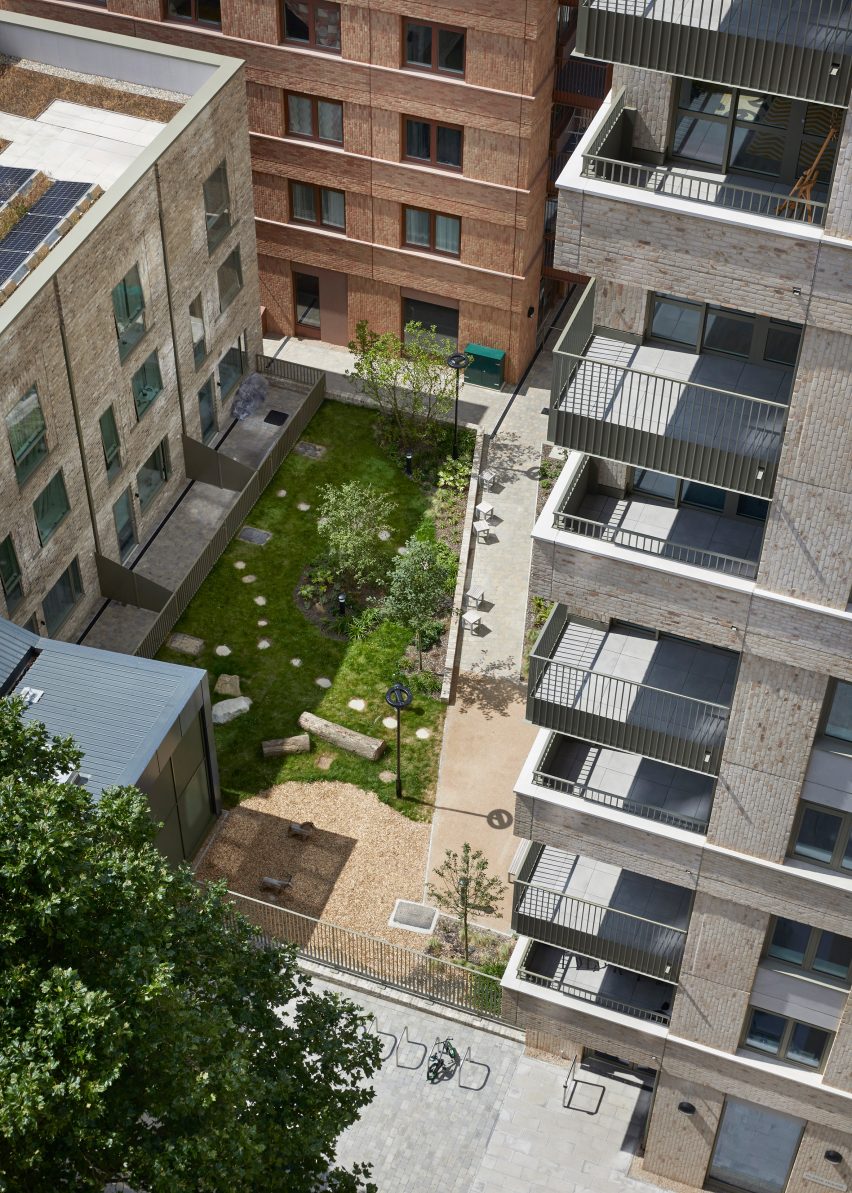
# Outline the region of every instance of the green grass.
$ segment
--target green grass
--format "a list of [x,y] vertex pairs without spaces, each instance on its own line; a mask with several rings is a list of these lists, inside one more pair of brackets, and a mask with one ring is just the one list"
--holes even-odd
[[[215,729],[223,798],[229,806],[274,784],[290,780],[342,780],[376,792],[385,801],[416,820],[430,818],[445,707],[438,699],[418,696],[403,714],[402,773],[406,800],[396,802],[393,784],[380,781],[379,771],[395,771],[395,732],[382,727],[382,718],[390,713],[383,696],[393,679],[409,636],[401,629],[387,623],[363,642],[336,641],[306,619],[293,600],[304,570],[322,552],[316,525],[319,487],[352,479],[369,483],[391,494],[396,502],[388,559],[423,523],[430,499],[422,487],[409,478],[376,441],[374,412],[327,401],[310,423],[303,438],[328,449],[320,461],[291,452],[247,519],[249,525],[271,531],[274,537],[263,547],[233,540],[175,629],[203,638],[206,647],[196,663],[209,671],[211,690],[220,673],[240,675],[242,693],[254,701],[249,713]],[[264,761],[260,741],[298,733],[298,716],[306,710],[388,741],[389,749],[376,764],[315,741],[311,754]],[[329,771],[319,771],[316,760],[321,753],[334,756]],[[351,711],[346,703],[355,696],[368,702],[364,712]],[[164,648],[157,657],[185,664],[188,659]],[[233,654],[222,659],[213,652],[218,644],[228,644]],[[430,740],[417,740],[414,731],[422,726],[432,731]],[[314,681],[324,675],[334,682],[324,691]],[[268,650],[258,650],[257,642],[264,636],[273,643]],[[307,513],[296,509],[300,500],[312,505]],[[254,573],[257,582],[244,585],[242,577]],[[260,594],[268,599],[265,608],[253,603]],[[246,561],[243,572],[233,567],[236,560]],[[302,658],[301,668],[291,666],[292,657]],[[268,627],[257,627],[258,618],[267,618]],[[275,495],[286,488],[286,498]]]

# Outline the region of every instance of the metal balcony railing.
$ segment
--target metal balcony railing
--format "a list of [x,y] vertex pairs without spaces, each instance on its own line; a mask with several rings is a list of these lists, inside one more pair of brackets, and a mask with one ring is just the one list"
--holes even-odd
[[530,951],[536,947],[534,941],[518,968],[518,977],[524,981],[591,1004],[606,1009],[648,1022],[657,1023],[666,1026],[670,1023],[671,1012],[653,1011],[568,983],[560,978],[550,978],[526,967],[526,961]]
[[600,790],[586,784],[552,774],[547,760],[556,737],[552,734],[540,762],[533,772],[533,782],[537,785],[561,792],[584,801],[692,832],[706,833],[709,820],[671,813],[662,808],[636,802],[624,796]]
[[852,74],[852,39],[846,0],[675,0],[580,0],[576,53],[587,58],[624,63],[669,74],[697,78],[754,91],[782,94],[828,104],[846,105]]
[[554,83],[554,92],[556,96],[580,96],[594,100],[602,100],[607,93],[608,67],[605,63],[592,62],[582,59],[570,58],[557,68]]

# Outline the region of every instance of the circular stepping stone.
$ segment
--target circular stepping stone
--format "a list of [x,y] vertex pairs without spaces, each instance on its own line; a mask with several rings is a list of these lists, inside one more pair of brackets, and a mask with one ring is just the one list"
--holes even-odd
[[276,494],[279,498],[283,498],[287,496],[287,492],[286,489],[279,489]]
[[432,734],[430,729],[424,728],[419,728],[414,732],[417,739],[424,740],[428,740]]
[[220,657],[227,657],[232,653],[230,648],[226,645],[217,645],[215,648],[215,654]]
[[297,509],[303,512],[307,512],[311,508],[309,504],[304,502],[298,502],[297,505]]
[[302,661],[299,657],[295,657],[290,660],[292,667],[299,667],[302,665]]
[[234,565],[235,569],[241,570],[245,569],[247,565],[244,561],[235,561]]
[[396,776],[395,772],[386,771],[386,770],[379,773],[379,778],[382,782],[387,783],[395,782]]
[[402,546],[397,549],[397,554],[403,556],[409,554],[409,550],[406,546]]
[[271,645],[271,641],[265,638],[263,638],[258,641],[257,646],[258,650],[267,650]]
[[386,530],[381,530],[378,534],[379,540],[385,542],[389,540],[391,536],[390,531]]
[[320,677],[315,679],[316,685],[322,688],[327,689],[331,687],[332,683],[331,679],[324,677]]
[[356,711],[363,711],[366,706],[365,700],[360,698],[354,698],[348,701],[348,707]]
[[382,723],[386,728],[393,729],[396,727],[396,718],[392,716],[387,716],[383,718]]
[[258,596],[254,598],[254,603],[259,606],[265,606],[267,602],[266,598],[262,596]]
[[248,574],[242,577],[242,583],[247,584],[254,583],[258,577],[252,574]]
[[260,618],[257,622],[258,627],[262,628],[268,626],[268,620],[264,618]]

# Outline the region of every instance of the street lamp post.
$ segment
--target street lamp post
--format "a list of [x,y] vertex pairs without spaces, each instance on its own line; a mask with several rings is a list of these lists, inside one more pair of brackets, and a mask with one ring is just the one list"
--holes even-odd
[[396,779],[396,799],[402,799],[401,764],[401,710],[410,706],[414,697],[411,690],[401,683],[397,682],[388,689],[385,695],[385,700],[396,712],[396,748],[397,756]]
[[464,353],[456,352],[449,356],[446,362],[449,367],[455,371],[455,395],[452,458],[458,460],[458,416],[459,384],[460,374],[467,367],[468,358]]

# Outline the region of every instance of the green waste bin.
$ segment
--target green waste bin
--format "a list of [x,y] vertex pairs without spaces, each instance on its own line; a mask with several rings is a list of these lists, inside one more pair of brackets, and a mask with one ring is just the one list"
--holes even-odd
[[465,354],[471,358],[465,372],[465,379],[471,383],[487,387],[499,389],[503,384],[505,363],[505,351],[490,348],[474,343],[468,343],[465,348]]

